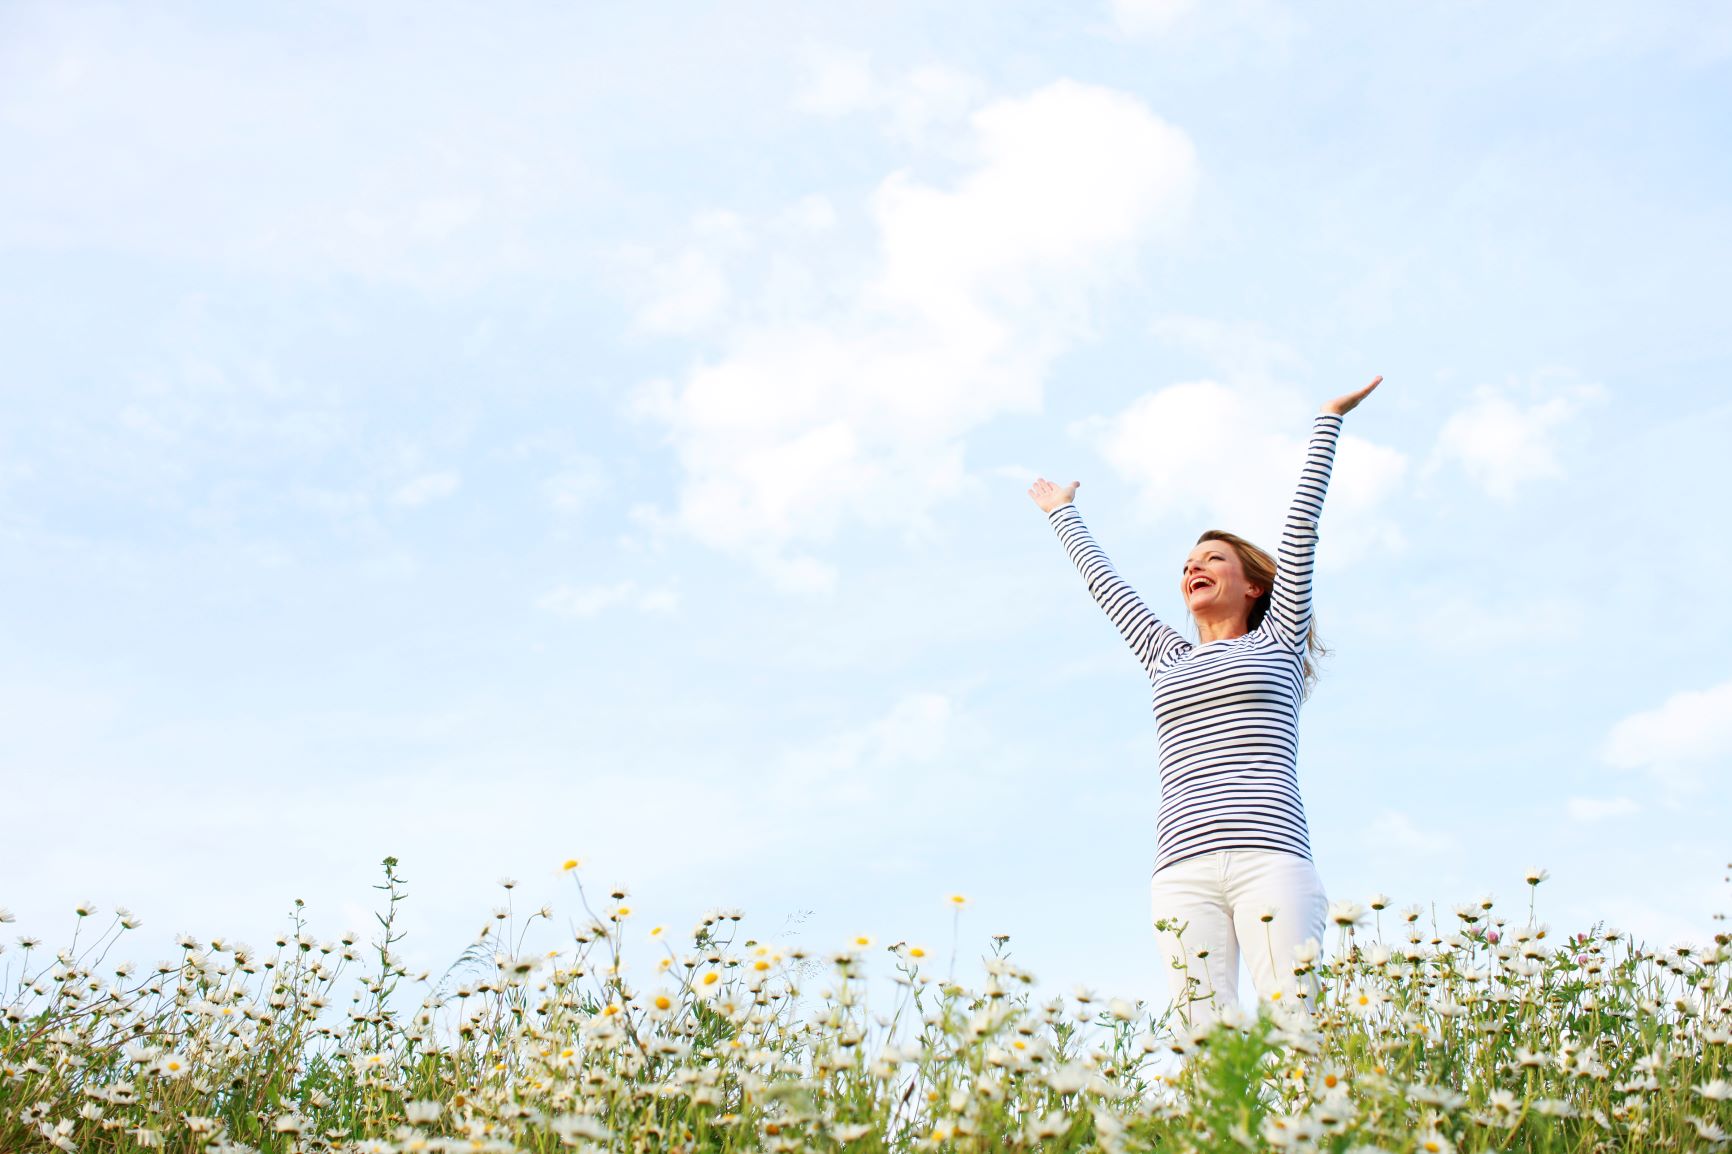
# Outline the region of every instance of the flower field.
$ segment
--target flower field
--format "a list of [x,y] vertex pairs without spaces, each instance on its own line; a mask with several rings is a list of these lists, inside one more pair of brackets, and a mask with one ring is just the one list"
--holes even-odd
[[1533,896],[1545,873],[1531,872],[1529,902],[1510,915],[1486,898],[1434,916],[1381,899],[1332,906],[1329,943],[1308,966],[1316,998],[1253,1017],[1234,1011],[1208,1032],[1193,1035],[1178,1016],[1080,990],[1048,999],[995,940],[981,982],[953,982],[951,959],[907,943],[846,942],[823,956],[753,938],[738,910],[710,913],[683,939],[644,925],[624,891],[576,895],[576,932],[553,942],[553,911],[499,908],[476,943],[443,974],[408,974],[397,953],[403,881],[387,858],[377,935],[321,941],[300,916],[264,950],[223,939],[181,939],[179,956],[148,968],[108,961],[137,919],[80,908],[74,941],[60,950],[23,936],[0,956],[0,1151],[910,1151],[1593,1151],[1718,1149],[1732,1126],[1732,935],[1720,932],[1712,947],[1651,948],[1612,928],[1558,934],[1535,919]]

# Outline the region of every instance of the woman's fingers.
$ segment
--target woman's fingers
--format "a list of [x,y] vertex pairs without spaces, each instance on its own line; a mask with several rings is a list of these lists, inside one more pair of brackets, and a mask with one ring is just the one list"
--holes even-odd
[[1044,507],[1056,497],[1069,501],[1074,500],[1076,490],[1081,483],[1073,480],[1068,487],[1062,487],[1043,478],[1038,478],[1028,489],[1029,496]]
[[1325,411],[1339,415],[1344,414],[1352,410],[1380,384],[1383,378],[1379,374],[1364,388],[1336,399],[1325,406]]

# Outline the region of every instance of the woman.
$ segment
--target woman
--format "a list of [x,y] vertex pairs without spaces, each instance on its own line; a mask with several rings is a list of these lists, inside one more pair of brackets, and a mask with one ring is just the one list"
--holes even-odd
[[1168,965],[1175,1006],[1194,1029],[1202,1029],[1237,1001],[1238,962],[1243,954],[1260,997],[1277,1000],[1315,996],[1315,980],[1294,949],[1323,935],[1327,899],[1313,864],[1296,772],[1298,711],[1315,673],[1310,657],[1318,648],[1311,625],[1311,580],[1317,528],[1342,418],[1378,386],[1381,375],[1363,389],[1331,401],[1314,420],[1305,465],[1283,530],[1279,565],[1262,550],[1228,532],[1205,532],[1184,563],[1181,592],[1199,635],[1195,645],[1156,618],[1095,544],[1073,503],[1077,481],[1064,488],[1038,478],[1028,493],[1044,511],[1095,598],[1136,653],[1151,678],[1159,744],[1160,799],[1152,899],[1157,940]]

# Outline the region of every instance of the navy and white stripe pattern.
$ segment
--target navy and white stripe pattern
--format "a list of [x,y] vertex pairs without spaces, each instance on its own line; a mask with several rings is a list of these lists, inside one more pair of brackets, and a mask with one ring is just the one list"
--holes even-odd
[[1091,591],[1151,677],[1159,746],[1160,800],[1155,871],[1197,855],[1225,849],[1269,849],[1310,859],[1307,825],[1297,780],[1298,716],[1303,687],[1303,658],[1312,609],[1312,571],[1320,517],[1342,418],[1320,413],[1314,422],[1302,475],[1285,523],[1269,610],[1258,628],[1239,638],[1194,645],[1156,617],[1096,545],[1073,503],[1054,509],[1048,517]]

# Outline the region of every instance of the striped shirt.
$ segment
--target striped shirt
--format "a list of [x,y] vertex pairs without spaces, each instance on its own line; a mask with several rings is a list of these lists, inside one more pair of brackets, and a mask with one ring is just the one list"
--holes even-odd
[[1155,871],[1195,856],[1223,849],[1269,849],[1310,859],[1308,832],[1297,779],[1298,715],[1303,690],[1302,667],[1311,614],[1312,573],[1318,525],[1342,417],[1323,413],[1315,418],[1298,488],[1284,526],[1269,610],[1259,627],[1241,637],[1195,645],[1158,619],[1100,551],[1072,503],[1053,509],[1048,518],[1094,596],[1151,677],[1158,734],[1160,795]]

